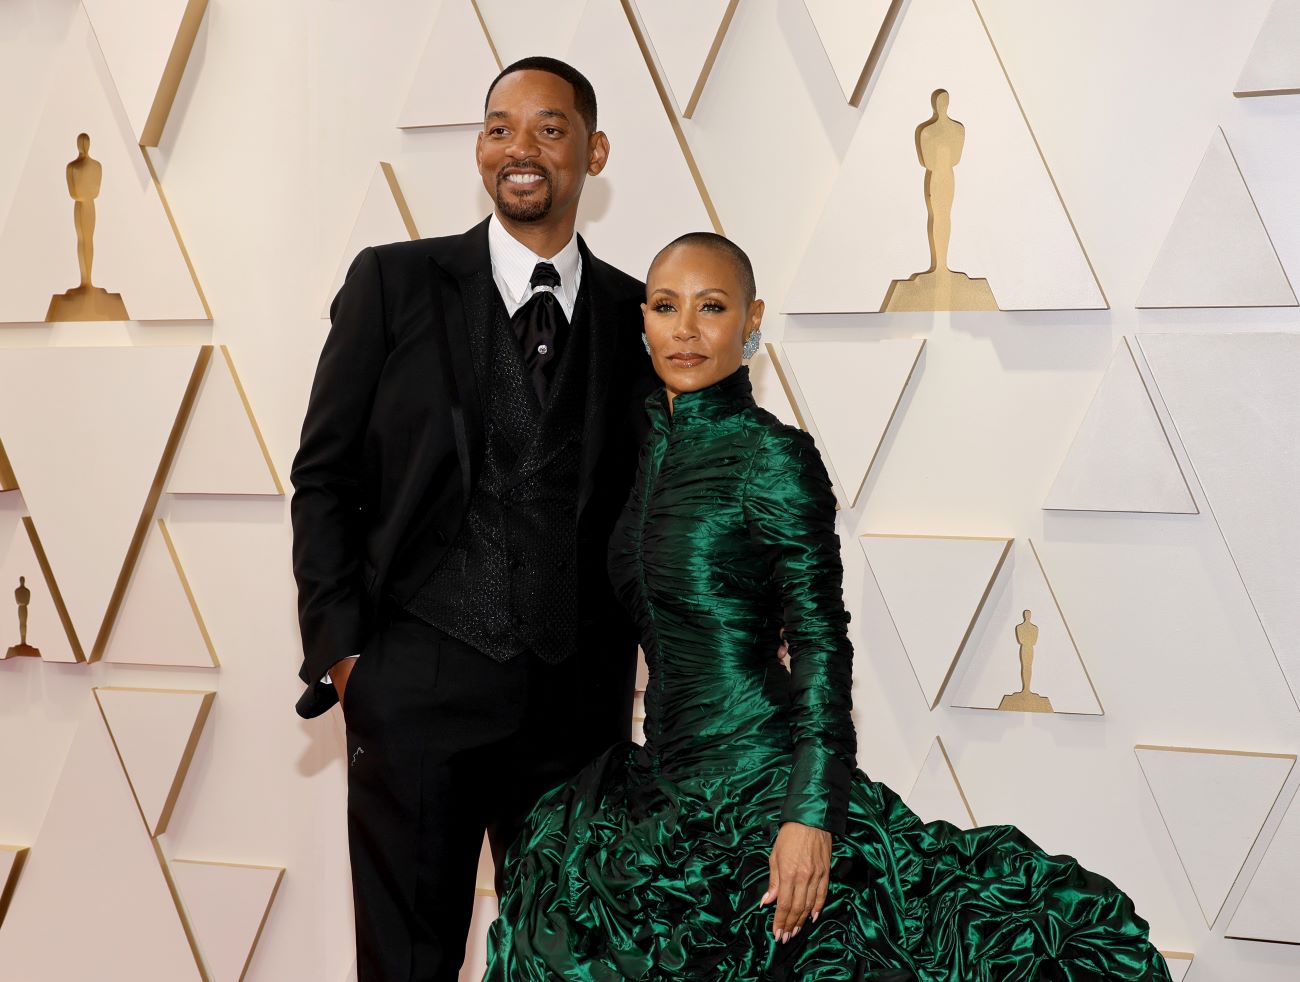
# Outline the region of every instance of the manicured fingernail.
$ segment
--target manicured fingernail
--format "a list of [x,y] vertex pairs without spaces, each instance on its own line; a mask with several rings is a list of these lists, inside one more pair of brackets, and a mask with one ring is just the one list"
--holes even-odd
[[793,932],[792,931],[791,937],[797,936],[800,930],[800,927],[796,927]]
[[820,911],[814,911],[811,918],[814,923],[817,921]]

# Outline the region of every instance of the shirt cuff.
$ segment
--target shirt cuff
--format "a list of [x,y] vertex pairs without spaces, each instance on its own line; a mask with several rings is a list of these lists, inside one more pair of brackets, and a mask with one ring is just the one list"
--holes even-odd
[[[332,684],[332,680],[328,671],[327,671],[320,681],[326,684]],[[359,657],[359,654],[355,654],[340,660],[343,661],[349,661],[354,660]]]

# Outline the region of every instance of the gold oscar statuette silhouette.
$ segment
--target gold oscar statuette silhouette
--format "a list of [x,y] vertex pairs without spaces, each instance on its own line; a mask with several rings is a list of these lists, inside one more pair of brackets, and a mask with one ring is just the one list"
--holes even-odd
[[998,710],[1006,711],[1053,713],[1053,709],[1050,701],[1047,697],[1033,692],[1031,688],[1034,654],[1034,648],[1038,640],[1039,627],[1031,622],[1031,610],[1024,610],[1022,622],[1016,626],[1015,633],[1019,646],[1019,653],[1021,668],[1021,689],[1017,692],[1005,695],[1000,702]]
[[19,632],[20,638],[19,643],[8,648],[5,657],[28,656],[40,657],[40,650],[27,643],[28,608],[31,600],[31,590],[26,586],[25,577],[20,576],[18,586],[14,593],[18,611]]
[[880,307],[882,311],[970,310],[990,311],[999,309],[987,280],[974,278],[948,268],[948,251],[952,227],[952,210],[955,194],[955,167],[960,161],[965,138],[965,126],[948,115],[949,93],[939,88],[932,95],[933,115],[916,129],[915,140],[919,161],[926,171],[924,185],[928,216],[928,234],[931,257],[930,268],[903,280],[893,280]]
[[73,210],[80,278],[80,285],[62,294],[53,296],[45,318],[46,322],[66,321],[129,320],[121,295],[94,286],[91,279],[94,254],[93,240],[96,220],[95,200],[100,193],[102,182],[102,164],[89,155],[90,136],[82,132],[77,138],[78,156],[66,166],[66,176],[68,191],[74,202]]

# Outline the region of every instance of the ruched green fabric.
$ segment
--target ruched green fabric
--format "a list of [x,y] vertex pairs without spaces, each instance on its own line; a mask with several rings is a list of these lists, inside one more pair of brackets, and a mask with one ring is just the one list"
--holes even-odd
[[[1067,856],[1049,856],[1009,825],[963,831],[945,822],[922,823],[891,790],[858,772],[850,702],[851,650],[831,487],[812,439],[756,407],[744,368],[713,387],[677,397],[671,414],[662,391],[647,403],[652,425],[630,500],[611,542],[610,570],[621,598],[638,622],[649,668],[644,745],[620,744],[539,801],[507,859],[507,887],[489,937],[488,982],[547,980],[772,980],[776,982],[1089,982],[1108,980],[1168,982],[1168,971],[1126,895]],[[825,828],[833,833],[831,884],[822,916],[786,945],[771,938],[773,907],[760,907],[772,844],[784,820]],[[775,657],[782,628],[791,654],[788,672]]]

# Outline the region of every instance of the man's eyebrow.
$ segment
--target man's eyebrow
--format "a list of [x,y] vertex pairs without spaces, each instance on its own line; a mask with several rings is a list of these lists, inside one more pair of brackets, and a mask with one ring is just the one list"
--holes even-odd
[[568,115],[561,110],[552,108],[545,108],[539,110],[536,115],[539,117],[558,118],[568,121]]
[[506,119],[510,116],[505,110],[494,110],[486,113],[485,119],[491,120],[492,119]]

